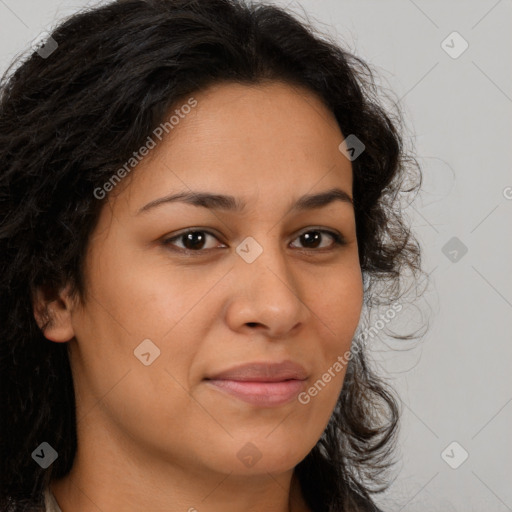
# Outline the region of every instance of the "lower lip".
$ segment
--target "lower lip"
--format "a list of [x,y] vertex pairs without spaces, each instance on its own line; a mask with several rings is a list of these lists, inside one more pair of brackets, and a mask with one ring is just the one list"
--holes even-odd
[[303,388],[305,384],[305,380],[291,380],[275,382],[256,382],[213,379],[206,381],[218,389],[238,398],[248,403],[264,407],[273,407],[282,405],[287,403],[294,399]]

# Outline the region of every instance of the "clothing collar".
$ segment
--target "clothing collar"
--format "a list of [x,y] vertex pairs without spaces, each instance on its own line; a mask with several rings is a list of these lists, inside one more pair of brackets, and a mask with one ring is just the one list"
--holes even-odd
[[44,494],[45,500],[45,512],[62,512],[62,511],[57,502],[55,497],[51,491],[49,487],[47,487]]

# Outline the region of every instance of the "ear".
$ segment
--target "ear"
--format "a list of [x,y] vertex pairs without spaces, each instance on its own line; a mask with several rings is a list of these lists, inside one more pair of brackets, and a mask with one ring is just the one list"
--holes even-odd
[[35,320],[46,338],[52,341],[59,342],[66,342],[72,339],[75,335],[71,319],[71,314],[73,306],[73,302],[70,297],[70,292],[71,286],[67,285],[62,289],[57,292],[47,287],[40,287],[35,290],[32,295],[33,311]]

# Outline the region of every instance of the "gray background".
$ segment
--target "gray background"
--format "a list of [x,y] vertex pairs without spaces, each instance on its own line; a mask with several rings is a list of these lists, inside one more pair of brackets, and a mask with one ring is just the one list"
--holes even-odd
[[[512,255],[512,174],[511,170],[512,106],[512,4],[510,0],[461,1],[391,0],[272,0],[311,20],[316,28],[332,36],[374,66],[382,84],[400,99],[409,131],[406,136],[415,146],[424,175],[424,189],[407,211],[424,251],[424,267],[431,275],[431,283],[417,309],[405,308],[396,325],[418,326],[428,317],[429,331],[419,342],[395,342],[384,338],[371,344],[376,362],[401,395],[403,412],[395,479],[389,491],[378,500],[386,511],[495,512],[512,511],[511,458],[512,390],[510,372],[512,349],[512,274],[509,267]],[[15,55],[25,51],[40,32],[49,29],[59,20],[86,5],[99,2],[51,0],[0,0],[0,63],[3,71]],[[464,41],[450,35],[456,30],[469,45],[465,52],[453,59],[445,50],[457,55]],[[459,246],[445,245],[456,236]],[[462,464],[463,449],[470,455]],[[461,243],[468,249],[462,256]]]

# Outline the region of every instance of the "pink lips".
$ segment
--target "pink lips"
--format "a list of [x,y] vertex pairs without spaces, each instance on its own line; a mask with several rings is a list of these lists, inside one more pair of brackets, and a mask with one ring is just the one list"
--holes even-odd
[[286,361],[281,363],[251,363],[235,367],[211,376],[206,379],[207,383],[218,389],[249,403],[264,407],[270,407],[282,405],[294,399],[303,388],[307,377],[307,372],[302,366],[291,361]]

